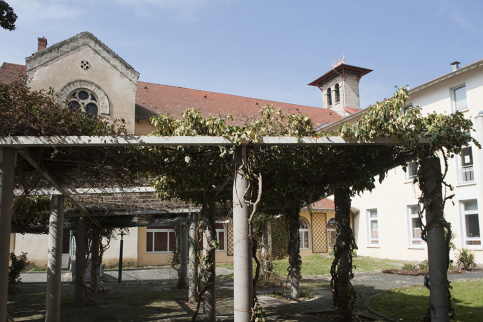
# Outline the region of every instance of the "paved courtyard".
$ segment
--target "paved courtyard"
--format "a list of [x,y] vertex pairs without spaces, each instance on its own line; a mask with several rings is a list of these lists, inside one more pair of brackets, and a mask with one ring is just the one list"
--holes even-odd
[[[118,271],[104,271],[103,292],[91,295],[90,304],[83,308],[73,307],[74,286],[68,273],[63,275],[61,321],[190,321],[196,308],[195,304],[187,302],[187,291],[176,289],[176,274],[170,267],[138,270],[123,270],[122,284],[117,282]],[[283,287],[258,289],[259,301],[265,312],[267,321],[332,321],[326,313],[333,311],[332,300],[328,275],[303,279],[300,290],[311,292],[315,298],[305,301],[288,301],[267,296],[275,290],[279,292],[283,291]],[[18,321],[43,321],[45,305],[46,272],[24,273],[19,294],[9,297],[8,312]],[[363,297],[356,306],[356,311],[375,320],[384,320],[367,310],[367,305],[370,297],[385,290],[412,285],[422,284],[422,277],[404,276],[376,273],[360,273],[355,276],[353,283],[356,289]],[[233,288],[232,271],[218,268],[217,275],[216,302],[217,320],[233,321]],[[451,280],[474,278],[483,278],[483,272],[466,272],[462,274],[449,275]],[[200,307],[199,321],[202,316],[202,306]]]

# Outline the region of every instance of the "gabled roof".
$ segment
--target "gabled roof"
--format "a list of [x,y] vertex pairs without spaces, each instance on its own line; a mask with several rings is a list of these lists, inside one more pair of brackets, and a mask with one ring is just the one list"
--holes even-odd
[[[28,67],[28,71],[65,54],[76,49],[86,45],[90,47],[114,67],[124,74],[127,72],[126,76],[131,79],[130,74],[135,75],[136,81],[140,74],[130,65],[119,56],[106,45],[89,32],[82,32],[72,37],[57,43],[42,50],[38,51],[25,59]],[[111,60],[113,59],[119,63],[115,63]]]
[[281,109],[284,113],[303,114],[307,114],[315,124],[331,123],[341,119],[340,115],[328,109],[285,103],[274,101],[252,98],[206,91],[142,82],[138,82],[138,88],[136,96],[136,119],[146,119],[153,115],[165,114],[175,118],[179,117],[181,113],[190,108],[194,108],[198,110],[205,116],[225,116],[228,114],[232,115],[239,121],[258,116],[260,108],[266,105],[271,105],[277,109]]
[[429,81],[415,87],[409,90],[409,94],[419,91],[440,82],[453,77],[470,70],[483,66],[483,59],[482,59],[468,65],[460,68]]
[[24,76],[26,75],[26,67],[25,65],[21,65],[9,63],[4,62],[0,67],[0,83],[5,84],[7,84],[15,81],[20,79]]

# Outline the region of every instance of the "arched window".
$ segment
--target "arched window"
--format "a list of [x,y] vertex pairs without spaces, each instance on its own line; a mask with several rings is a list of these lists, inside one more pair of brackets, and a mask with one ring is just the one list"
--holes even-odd
[[336,104],[340,102],[340,90],[338,82],[336,85],[335,83],[335,102]]
[[68,108],[85,111],[87,113],[93,115],[110,115],[110,104],[107,95],[101,87],[91,82],[83,80],[76,80],[65,85],[59,92],[58,102],[62,104],[66,103]]
[[332,105],[332,99],[331,92],[331,88],[328,88],[327,91],[327,105],[330,106]]
[[98,104],[98,100],[95,94],[91,90],[82,88],[72,91],[68,96],[68,102],[67,104],[70,109],[77,110],[81,110],[85,112],[90,115],[97,116],[99,112]]
[[299,233],[300,239],[300,248],[303,249],[308,249],[309,247],[309,226],[307,222],[304,218],[301,218],[300,223]]

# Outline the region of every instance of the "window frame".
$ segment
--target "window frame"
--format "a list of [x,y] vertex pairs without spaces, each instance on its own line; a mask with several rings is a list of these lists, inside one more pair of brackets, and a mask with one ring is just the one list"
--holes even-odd
[[332,101],[332,91],[330,87],[328,87],[326,92],[327,98],[327,103],[328,107],[331,107],[333,102]]
[[[367,231],[367,241],[368,247],[380,247],[381,242],[380,241],[379,217],[379,213],[377,208],[368,208],[367,210],[366,208],[367,226],[368,230]],[[373,238],[372,235],[372,225],[373,221],[377,223],[377,239]],[[376,216],[375,217],[371,217],[371,212],[374,212]],[[372,242],[375,241],[374,243]]]
[[[417,204],[413,204],[411,205],[407,205],[406,207],[406,211],[408,223],[408,242],[409,248],[414,248],[423,249],[425,246],[424,240],[421,238],[421,234],[422,230],[420,232],[420,237],[414,237],[414,234],[413,219],[417,219],[420,220],[419,213],[420,209]],[[413,208],[417,208],[417,212],[415,213]]]
[[[145,251],[147,254],[164,253],[171,253],[175,252],[176,248],[176,238],[177,238],[175,230],[171,228],[149,228],[149,226],[146,230],[146,244]],[[166,233],[167,235],[167,250],[156,251],[155,248],[156,237],[156,233]],[[152,250],[148,250],[148,234],[152,232]],[[170,250],[172,245],[171,246],[171,242],[175,242],[174,243],[174,250]],[[174,236],[174,237],[172,241],[170,237],[172,232]]]
[[[464,248],[473,249],[483,249],[483,242],[481,234],[481,223],[478,205],[478,199],[469,199],[467,200],[460,200],[461,226],[462,244]],[[468,231],[467,226],[467,222],[466,220],[468,215],[476,215],[478,223],[478,236],[474,237],[468,237],[467,234]],[[465,210],[465,205],[472,202],[476,202],[476,209],[472,210]],[[479,244],[467,244],[467,242],[479,242]]]
[[[302,249],[310,249],[311,244],[310,241],[310,226],[307,219],[306,219],[302,217],[300,218],[299,235],[299,248]],[[303,247],[305,238],[305,234],[301,234],[303,233],[307,233],[306,237],[307,239],[307,247]],[[304,222],[306,224],[307,228],[302,228],[302,222]]]
[[[473,153],[473,148],[471,144],[462,148],[461,153],[459,154],[456,162],[457,166],[457,185],[468,185],[476,183],[475,178],[474,160]],[[464,157],[469,155],[470,160],[471,164],[465,165]],[[464,154],[464,151],[469,151],[469,154]],[[463,179],[468,178],[470,179]]]
[[[407,182],[414,182],[414,178],[418,177],[417,176],[418,166],[418,162],[413,160],[406,163],[406,171],[402,171],[404,172],[404,181]],[[414,170],[414,174],[411,173],[410,169],[412,169]]]
[[[462,112],[467,111],[469,110],[468,97],[467,98],[466,84],[461,84],[461,85],[451,88],[452,98],[452,102],[453,110],[454,112],[458,111]],[[457,91],[463,89],[464,89],[465,99],[465,105],[463,108],[459,108],[457,107],[459,99],[457,102]]]
[[335,104],[339,104],[340,102],[340,86],[337,82],[334,86],[335,100]]
[[221,245],[220,240],[221,239],[219,235],[221,233],[223,233],[223,249],[220,249],[219,247],[215,250],[218,252],[226,252],[227,244],[227,239],[226,241],[227,236],[226,229],[226,224],[222,223],[218,223],[214,226],[216,227],[216,225],[220,224],[224,227],[222,228],[215,228],[216,232],[216,238],[219,243],[219,245]]

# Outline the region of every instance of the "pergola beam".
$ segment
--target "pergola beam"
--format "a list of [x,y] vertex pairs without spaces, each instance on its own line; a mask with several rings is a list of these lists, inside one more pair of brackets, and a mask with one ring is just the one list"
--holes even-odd
[[[71,201],[75,207],[79,209],[85,215],[89,216],[89,212],[85,206],[73,197],[67,193],[63,187],[59,184],[58,184],[53,175],[52,175],[47,171],[41,167],[41,166],[30,154],[27,150],[20,150],[19,153],[36,169],[41,172],[45,179],[57,189],[63,195]],[[94,224],[100,228],[102,227],[97,220],[93,219]]]
[[[108,136],[11,136],[9,137],[0,137],[0,146],[7,147],[21,148],[32,147],[78,147],[89,146],[91,147],[100,146],[104,147],[109,146],[232,146],[237,144],[228,137],[204,136],[123,136],[118,137]],[[359,142],[355,139],[336,136],[329,136],[327,137],[262,137],[259,142],[249,143],[245,142],[245,144],[255,146],[264,145],[368,145],[403,145],[405,144],[391,138],[383,137],[364,142]],[[428,138],[421,138],[419,144],[427,144],[430,142]]]

